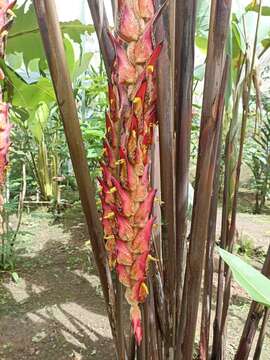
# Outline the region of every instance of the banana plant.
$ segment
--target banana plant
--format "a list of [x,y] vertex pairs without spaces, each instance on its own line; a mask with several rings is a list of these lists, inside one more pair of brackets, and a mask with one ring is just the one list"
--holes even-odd
[[[3,66],[6,77],[9,84],[8,89],[8,97],[13,106],[14,123],[22,129],[24,136],[27,159],[43,200],[48,201],[55,198],[57,193],[57,184],[54,180],[59,174],[59,168],[63,161],[63,152],[59,143],[61,143],[63,138],[57,129],[60,125],[58,120],[59,116],[55,108],[55,97],[52,85],[46,74],[46,70],[44,66],[42,71],[40,68],[42,58],[33,59],[27,63],[20,54],[12,54],[12,46],[7,61]],[[78,95],[78,89],[82,89],[81,82],[89,85],[89,80],[85,75],[93,54],[89,52],[83,53],[81,49],[75,54],[75,44],[73,40],[65,34],[64,45],[70,74],[73,80],[75,97],[78,97],[78,104],[82,109],[83,105]],[[90,121],[82,117],[82,127],[85,128]],[[88,161],[96,160],[98,154],[94,154]],[[96,137],[100,140],[103,136],[102,130]],[[21,7],[16,12],[20,12]],[[34,36],[39,37],[38,33]],[[26,17],[31,16],[28,13]],[[93,96],[90,93],[89,98]],[[88,98],[88,94],[84,96]]]
[[[45,56],[41,40],[38,26],[35,14],[33,2],[25,1],[21,2],[20,6],[17,6],[15,10],[17,18],[9,34],[9,42],[7,48],[7,55],[8,59],[12,56],[20,54],[22,55],[22,59],[27,68],[30,62],[34,59],[40,59],[39,63],[40,67],[45,69],[48,67],[45,63]],[[93,33],[94,29],[90,24],[84,24],[78,19],[70,21],[61,21],[61,28],[62,34],[68,35],[70,39],[82,46],[83,41],[81,35],[86,33],[89,34]]]
[[52,199],[52,197],[56,198],[57,190],[53,194],[54,184],[53,180],[58,174],[58,169],[52,166],[52,162],[50,158],[52,155],[53,159],[58,158],[56,151],[51,154],[48,153],[48,147],[46,143],[45,136],[45,128],[47,127],[47,123],[49,119],[49,108],[45,102],[41,102],[34,113],[32,113],[27,121],[27,126],[29,130],[32,134],[37,147],[37,156],[35,161],[36,171],[36,175],[38,179],[38,183],[40,187],[41,194],[44,200],[48,200]]

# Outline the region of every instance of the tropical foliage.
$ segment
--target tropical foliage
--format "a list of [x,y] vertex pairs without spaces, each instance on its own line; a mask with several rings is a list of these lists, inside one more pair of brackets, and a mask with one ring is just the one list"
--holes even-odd
[[[6,230],[2,232],[2,266],[7,269],[5,255],[14,252],[14,242],[19,229],[24,204],[40,203],[55,207],[61,212],[62,194],[71,205],[71,193],[79,194],[85,215],[115,344],[117,359],[180,359],[191,360],[195,356],[201,359],[225,359],[227,318],[231,297],[231,285],[233,277],[253,299],[235,359],[248,359],[260,318],[267,318],[269,304],[270,250],[265,256],[262,274],[233,254],[238,238],[237,219],[241,189],[245,187],[254,195],[253,212],[269,212],[270,166],[269,50],[270,45],[269,6],[262,0],[249,2],[221,0],[203,1],[121,0],[112,2],[115,13],[115,29],[110,29],[103,1],[88,0],[94,25],[86,25],[77,20],[58,22],[54,0],[34,0],[14,9],[17,19],[10,30],[13,2],[6,8],[0,5],[4,20],[1,42],[9,32],[6,58],[1,59],[3,89],[0,174],[2,199],[1,204],[1,224],[5,224],[6,209],[19,207],[17,227],[6,246]],[[7,103],[11,104],[9,117],[13,124],[12,131],[11,169],[8,182],[6,175],[10,128]],[[85,49],[95,31],[100,47],[100,55]],[[214,260],[218,253],[217,291],[213,292]],[[222,209],[220,238],[216,236],[218,207]],[[247,164],[252,173],[243,185],[243,170]],[[261,352],[263,335],[258,340],[256,356]],[[216,313],[212,320],[212,307]],[[213,325],[213,337],[209,336]]]

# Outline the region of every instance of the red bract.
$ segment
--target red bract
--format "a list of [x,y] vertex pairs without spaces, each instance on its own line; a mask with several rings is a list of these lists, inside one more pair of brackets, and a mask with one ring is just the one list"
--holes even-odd
[[119,200],[120,200],[120,204],[118,204],[121,208],[121,210],[124,216],[129,217],[133,215],[134,213],[134,207],[130,197],[129,193],[125,190],[123,188],[117,180],[113,177],[112,176],[112,181],[114,186],[116,187]]
[[11,9],[15,6],[16,2],[16,1],[7,2],[2,0],[0,2],[0,57],[3,58],[4,56],[6,38],[9,30],[13,22],[14,14]]
[[148,192],[149,183],[148,174],[149,165],[147,164],[144,169],[144,173],[142,177],[141,177],[135,193],[134,194],[134,199],[138,202],[143,202],[147,196]]
[[145,150],[146,150],[143,145],[142,137],[139,138],[136,151],[135,166],[135,171],[138,176],[142,176],[144,172],[144,168],[146,164],[147,165],[144,161],[145,157]]
[[115,168],[116,164],[116,159],[115,154],[108,140],[106,139],[105,138],[104,149],[105,154],[106,152],[107,162],[108,166],[112,168]]
[[127,269],[128,269],[128,267],[120,264],[117,264],[116,269],[118,276],[119,276],[119,280],[124,286],[129,287],[130,287],[131,283],[130,275]]
[[127,179],[127,184],[128,188],[132,191],[134,191],[136,190],[138,186],[139,178],[136,173],[134,167],[129,161],[126,154],[125,153],[121,147],[120,152],[120,158],[123,158],[125,162],[126,171]]
[[10,145],[10,135],[11,125],[9,124],[8,117],[8,105],[4,103],[0,103],[0,185],[4,185],[5,179],[5,175],[8,164],[8,152]]
[[140,34],[140,29],[138,20],[130,4],[127,2],[122,8],[120,12],[119,31],[120,36],[127,41],[136,41],[138,38]]
[[101,200],[102,207],[103,213],[103,220],[108,220],[113,219],[115,215],[113,209],[112,211],[112,207],[108,205],[105,201],[104,197],[102,195],[100,196]]
[[147,276],[148,261],[151,248],[151,233],[155,218],[151,217],[156,190],[151,188],[149,176],[150,162],[150,147],[153,141],[153,128],[156,121],[156,100],[157,96],[156,81],[156,63],[162,48],[162,43],[155,47],[153,40],[153,25],[160,14],[161,10],[154,14],[153,0],[118,0],[119,18],[115,36],[110,35],[116,54],[112,68],[109,89],[109,108],[106,118],[106,139],[104,145],[104,160],[101,165],[103,178],[99,180],[101,186],[102,222],[104,229],[104,238],[111,268],[115,267],[119,280],[126,288],[125,296],[131,307],[130,313],[136,341],[140,344],[142,337],[140,303],[144,302],[148,294],[148,289],[146,284]]
[[134,50],[134,54],[135,60],[137,64],[142,64],[146,62],[150,57],[153,51],[152,32],[152,23],[148,24],[143,34],[140,38],[138,42],[136,44]]
[[141,314],[140,310],[138,306],[136,306],[131,308],[130,317],[131,315],[132,323],[136,340],[138,344],[139,346],[142,340],[142,336],[141,319]]
[[107,236],[107,237],[105,246],[107,251],[111,254],[116,252],[116,244],[115,239],[113,235],[111,235]]
[[145,19],[148,20],[154,17],[154,8],[153,1],[151,0],[138,0],[138,1],[140,16]]
[[132,248],[135,253],[140,253],[149,252],[150,250],[150,242],[152,227],[154,222],[154,218],[150,218],[147,223],[143,229],[139,231],[137,235],[132,244]]
[[106,115],[106,132],[107,130],[106,136],[111,146],[115,148],[117,144],[117,141],[116,130],[108,113]]
[[139,281],[144,281],[146,272],[147,264],[147,259],[149,252],[150,251],[147,251],[142,254],[136,257],[136,258],[132,265],[130,273],[130,277],[132,280]]
[[108,92],[110,108],[110,116],[113,122],[114,121],[118,121],[116,112],[117,110],[117,97],[116,95],[114,86],[111,84],[109,84],[108,88]]
[[111,221],[107,219],[106,220],[103,216],[102,222],[104,233],[105,240],[109,235],[110,237],[113,233],[113,225]]
[[114,38],[113,37],[113,42],[115,47],[116,57],[116,62],[118,71],[117,76],[118,74],[118,78],[119,84],[125,83],[126,84],[134,84],[136,80],[136,69],[129,61],[127,54],[120,44],[119,41]]
[[135,215],[134,220],[135,224],[139,227],[143,227],[145,226],[152,211],[153,203],[156,192],[155,188],[148,193],[148,194],[145,200],[141,204]]
[[107,166],[103,164],[101,164],[101,166],[103,178],[108,187],[112,187],[113,186],[112,183],[111,179],[112,175]]
[[146,283],[143,281],[145,280],[140,280],[136,282],[135,283],[131,289],[130,299],[132,302],[139,303],[143,303],[145,300],[148,294],[148,289]]
[[118,233],[121,240],[131,242],[134,238],[134,230],[128,219],[123,216],[119,215],[117,215]]
[[132,254],[127,244],[124,242],[120,240],[117,240],[116,243],[117,262],[117,263],[123,265],[131,266],[133,262],[133,259]]
[[141,85],[133,101],[133,110],[135,114],[138,119],[142,120],[143,112],[143,106],[145,98],[145,96],[147,88],[147,83],[145,80]]

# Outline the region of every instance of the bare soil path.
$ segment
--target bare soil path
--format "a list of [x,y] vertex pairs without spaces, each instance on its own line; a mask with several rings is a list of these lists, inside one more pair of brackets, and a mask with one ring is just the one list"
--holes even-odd
[[109,325],[106,315],[98,279],[92,261],[89,257],[89,247],[87,234],[81,213],[75,209],[67,210],[62,221],[55,223],[52,215],[44,210],[37,210],[24,217],[22,228],[23,232],[18,239],[19,244],[17,264],[17,272],[21,279],[17,284],[12,281],[9,275],[5,275],[0,282],[0,360],[25,360],[38,359],[42,360],[95,359],[99,360],[114,359],[114,353]]
[[[239,213],[237,216],[237,227],[239,238],[243,238],[252,242],[255,247],[259,247],[266,252],[268,248],[270,241],[270,215],[255,215],[247,213]],[[218,232],[220,228],[221,218],[221,210],[219,210],[218,215]]]
[[[88,236],[80,207],[76,206],[67,210],[59,221],[55,221],[52,215],[45,210],[39,209],[24,216],[22,230],[18,240],[17,252],[18,254],[16,270],[20,277],[19,283],[12,282],[10,274],[0,274],[0,360],[66,360],[70,359],[83,360],[93,359],[102,360],[115,359],[111,335],[99,284],[89,249]],[[250,303],[243,291],[234,282],[233,287],[233,297],[229,317],[228,348],[228,358],[232,359],[243,327]],[[239,214],[238,227],[239,233],[246,234],[247,238],[252,238],[255,246],[262,246],[265,251],[270,241],[270,216],[255,216],[247,214]],[[261,360],[270,360],[270,332],[268,332]]]

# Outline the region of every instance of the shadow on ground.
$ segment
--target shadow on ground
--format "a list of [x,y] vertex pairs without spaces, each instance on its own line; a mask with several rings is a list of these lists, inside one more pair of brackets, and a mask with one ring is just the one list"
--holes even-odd
[[[21,276],[18,285],[11,281],[10,275],[6,274],[0,281],[0,360],[29,360],[33,359],[46,360],[66,360],[70,359],[81,360],[95,359],[100,360],[111,360],[115,359],[109,324],[106,313],[99,282],[92,259],[87,231],[83,215],[79,205],[75,205],[57,219],[45,210],[37,210],[24,215],[22,231],[19,237],[16,249],[18,255],[16,272]],[[248,311],[250,302],[238,285],[234,281],[232,289],[232,299],[229,311],[228,342],[228,358],[233,359]],[[267,245],[269,241],[269,218],[261,216],[252,217],[248,214],[240,214],[238,224],[248,232],[249,238],[257,233],[255,245]],[[270,348],[269,332],[266,339],[261,360],[268,360]],[[217,280],[213,280],[216,289]]]
[[25,241],[25,235],[21,235],[18,240],[18,248],[17,271],[21,279],[16,285],[7,273],[1,280],[0,289],[0,360],[10,360],[39,359],[43,360],[92,359],[115,359],[114,352],[108,320],[105,311],[105,305],[102,298],[99,282],[89,256],[89,246],[84,245],[88,239],[83,217],[79,208],[67,211],[65,216],[59,222],[54,222],[53,217],[44,210],[38,210],[24,217],[22,230],[28,234]]

